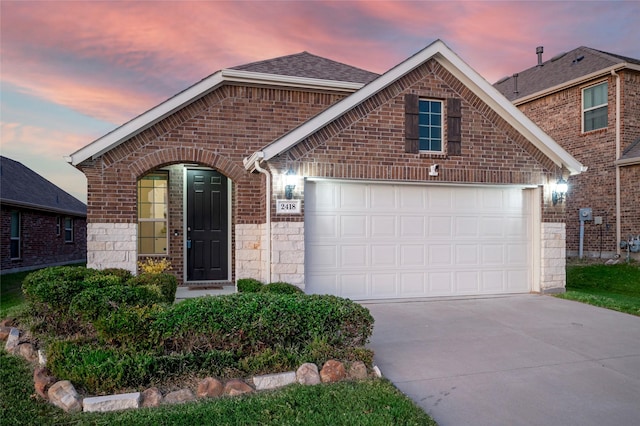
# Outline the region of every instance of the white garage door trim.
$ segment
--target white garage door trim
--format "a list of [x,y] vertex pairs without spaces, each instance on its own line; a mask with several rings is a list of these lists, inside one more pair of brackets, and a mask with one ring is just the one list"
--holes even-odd
[[314,179],[305,181],[305,289],[311,293],[328,293],[359,300],[520,293],[528,293],[537,287],[535,268],[538,245],[536,234],[538,216],[534,192],[523,186],[454,185],[376,182],[349,180]]

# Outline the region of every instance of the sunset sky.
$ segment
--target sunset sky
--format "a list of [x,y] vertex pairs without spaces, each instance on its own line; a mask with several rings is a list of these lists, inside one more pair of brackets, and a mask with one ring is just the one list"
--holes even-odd
[[640,59],[640,2],[598,1],[447,1],[175,1],[0,1],[1,154],[26,165],[81,200],[86,202],[86,178],[62,158],[218,70],[245,63],[305,51],[369,70],[382,73],[439,38],[491,83],[536,64],[535,46],[544,45],[544,60],[582,45]]

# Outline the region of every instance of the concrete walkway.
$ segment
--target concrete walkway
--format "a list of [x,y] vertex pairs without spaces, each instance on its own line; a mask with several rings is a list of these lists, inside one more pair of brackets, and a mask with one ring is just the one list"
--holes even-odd
[[480,299],[380,303],[363,303],[375,318],[374,332],[370,346],[375,352],[375,362],[385,376],[433,417],[440,426],[489,425],[581,425],[640,425],[640,318],[549,296],[520,295]]

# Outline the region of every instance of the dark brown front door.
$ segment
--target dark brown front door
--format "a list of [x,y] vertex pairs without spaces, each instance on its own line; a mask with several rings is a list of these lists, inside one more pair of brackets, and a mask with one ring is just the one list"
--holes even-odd
[[212,170],[187,170],[187,281],[228,280],[228,194],[227,179],[224,175]]

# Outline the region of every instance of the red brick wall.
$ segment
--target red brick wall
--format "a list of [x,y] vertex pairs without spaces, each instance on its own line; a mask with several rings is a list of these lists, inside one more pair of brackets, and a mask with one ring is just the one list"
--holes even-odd
[[[518,107],[567,151],[588,168],[587,172],[568,178],[569,190],[565,204],[567,228],[567,250],[575,252],[579,249],[579,225],[578,212],[580,208],[588,207],[592,208],[594,216],[602,216],[603,225],[595,225],[593,221],[585,221],[584,252],[615,252],[618,244],[616,240],[615,195],[615,165],[616,155],[615,144],[616,90],[614,77],[608,76],[531,101]],[[622,82],[621,86],[622,102],[621,112],[622,120],[622,150],[640,136],[640,77],[638,73],[620,72]],[[609,103],[607,128],[582,134],[581,109],[582,89],[602,81],[608,81]],[[637,203],[634,205],[632,200],[638,198],[638,190],[622,178],[622,209],[626,212],[621,221],[623,229],[640,229],[640,219],[637,213]]]
[[[86,244],[86,219],[79,217],[74,217],[74,243],[64,243],[64,215],[22,209],[18,209],[21,213],[21,259],[11,259],[10,246],[11,213],[13,209],[4,205],[1,210],[1,222],[0,245],[1,267],[2,271],[21,268],[44,267],[48,265],[76,261],[81,262],[86,260],[87,253]],[[60,235],[56,235],[56,218],[61,217],[61,230]]]

